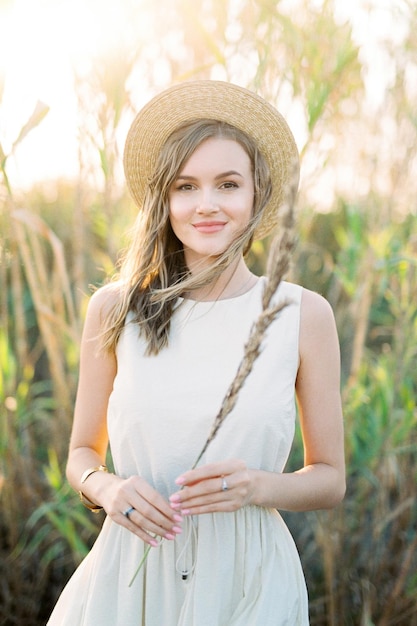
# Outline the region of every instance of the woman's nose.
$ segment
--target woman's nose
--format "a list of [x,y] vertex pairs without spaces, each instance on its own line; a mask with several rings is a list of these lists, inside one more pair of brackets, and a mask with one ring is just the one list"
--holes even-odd
[[202,190],[201,193],[197,209],[197,212],[204,213],[209,213],[218,212],[219,208],[216,200],[215,193],[211,190]]

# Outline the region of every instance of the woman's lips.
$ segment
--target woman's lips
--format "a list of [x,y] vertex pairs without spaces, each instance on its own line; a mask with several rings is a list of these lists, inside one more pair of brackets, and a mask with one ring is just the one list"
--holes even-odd
[[212,221],[208,222],[202,222],[194,223],[193,226],[198,232],[210,234],[208,233],[214,233],[218,232],[222,230],[226,224],[226,222],[220,221]]

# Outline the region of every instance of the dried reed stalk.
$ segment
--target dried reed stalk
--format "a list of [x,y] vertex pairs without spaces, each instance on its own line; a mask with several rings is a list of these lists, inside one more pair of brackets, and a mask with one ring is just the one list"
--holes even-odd
[[[293,173],[286,191],[284,201],[280,209],[279,220],[277,228],[278,232],[271,245],[267,263],[267,281],[264,289],[262,301],[262,310],[257,320],[253,325],[247,342],[245,346],[244,353],[236,374],[223,400],[220,410],[215,418],[209,435],[203,447],[191,469],[195,469],[210,444],[217,434],[221,426],[234,407],[238,398],[239,393],[252,369],[255,362],[261,351],[262,343],[268,328],[279,312],[286,306],[288,302],[273,303],[273,298],[281,281],[289,268],[291,256],[295,244],[294,221],[294,209],[298,183],[298,165],[294,164]],[[129,584],[131,586],[146,560],[150,550],[151,546],[147,546],[140,562]]]

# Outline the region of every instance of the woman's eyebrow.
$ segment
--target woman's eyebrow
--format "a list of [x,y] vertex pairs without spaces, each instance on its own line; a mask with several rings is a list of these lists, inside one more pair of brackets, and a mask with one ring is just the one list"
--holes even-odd
[[[215,176],[215,180],[216,180],[233,175],[236,175],[242,178],[243,178],[242,174],[235,170],[230,170],[219,174]],[[195,180],[198,178],[196,177],[191,175],[183,174],[179,174],[177,178],[177,180]]]
[[216,180],[222,178],[227,177],[232,175],[236,175],[242,178],[243,178],[242,174],[235,170],[230,170],[220,174],[215,177]]

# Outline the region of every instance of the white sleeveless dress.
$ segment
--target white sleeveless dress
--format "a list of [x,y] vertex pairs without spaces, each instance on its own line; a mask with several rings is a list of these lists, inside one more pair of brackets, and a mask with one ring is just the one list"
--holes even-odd
[[[273,509],[247,506],[234,513],[216,513],[187,518],[181,535],[150,550],[147,560],[130,588],[129,583],[143,555],[144,545],[140,539],[107,518],[91,551],[78,568],[65,588],[48,622],[48,626],[305,626],[309,624],[307,592],[298,554],[292,538],[280,515]],[[239,297],[213,302],[181,301],[172,318],[170,345],[157,356],[144,357],[145,347],[134,324],[127,322],[117,349],[118,370],[109,403],[108,425],[111,448],[116,474],[125,477],[138,473],[166,497],[178,490],[174,480],[193,465],[207,438],[212,423],[238,367],[249,332],[261,309],[261,299],[264,281],[262,277],[250,291]],[[270,327],[262,351],[240,393],[237,404],[210,445],[200,464],[230,458],[244,459],[248,467],[275,472],[283,471],[292,444],[295,422],[294,389],[299,357],[298,346],[301,287],[282,282],[277,295],[289,302]],[[185,581],[182,576],[183,571],[189,572]]]

